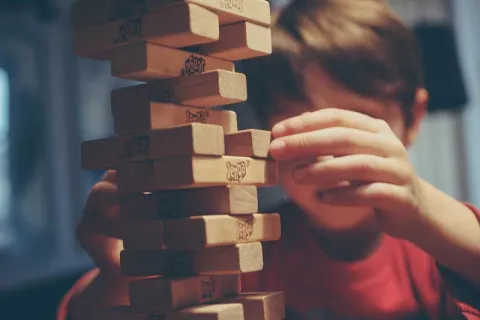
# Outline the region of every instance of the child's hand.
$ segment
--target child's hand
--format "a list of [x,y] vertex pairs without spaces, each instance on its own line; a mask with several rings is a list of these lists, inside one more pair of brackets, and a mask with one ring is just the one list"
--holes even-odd
[[121,277],[120,268],[120,253],[123,248],[123,243],[121,239],[117,196],[116,171],[109,171],[91,190],[85,205],[83,214],[76,229],[79,242],[92,259],[99,271],[86,281],[85,285],[72,304],[72,319],[95,319],[102,308],[119,305],[129,304],[128,285],[134,278]]
[[119,260],[120,252],[123,248],[123,244],[120,238],[120,226],[118,214],[116,177],[116,171],[109,171],[100,182],[96,183],[90,192],[84,208],[83,214],[77,227],[77,237],[80,243],[92,259],[101,272],[106,275],[115,277],[120,275],[120,265]]
[[279,123],[272,129],[273,140],[270,149],[271,155],[278,161],[317,157],[317,161],[311,164],[293,169],[291,173],[294,181],[300,184],[325,185],[342,185],[322,192],[322,201],[331,205],[373,207],[375,212],[378,222],[386,232],[393,236],[406,237],[413,219],[419,218],[421,214],[420,205],[423,201],[419,189],[420,182],[409,160],[407,151],[402,143],[391,130],[386,122],[356,112],[337,109],[324,109],[288,119]]

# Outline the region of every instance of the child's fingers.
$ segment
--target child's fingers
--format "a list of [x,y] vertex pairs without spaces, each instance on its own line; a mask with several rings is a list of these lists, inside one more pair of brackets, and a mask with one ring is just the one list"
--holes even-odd
[[301,158],[327,155],[340,156],[352,154],[370,154],[385,157],[399,156],[403,149],[403,145],[395,140],[386,135],[372,133],[355,129],[337,127],[297,134],[276,139],[271,143],[269,151],[273,158],[280,160],[289,160]]
[[120,237],[120,228],[118,216],[117,186],[116,185],[106,181],[100,181],[91,190],[86,202],[81,220],[80,219],[79,227],[90,233],[101,234],[117,238]]
[[402,185],[408,182],[411,176],[410,170],[397,160],[393,159],[364,154],[352,155],[319,161],[293,170],[292,175],[293,180],[302,184],[320,184],[324,181],[334,182],[345,181],[374,182],[381,182]]
[[117,188],[115,184],[107,181],[113,178],[113,175],[107,173],[103,181],[99,182],[92,188],[87,200],[82,216],[77,226],[76,232],[79,242],[95,263],[98,268],[102,270],[106,270],[108,274],[120,275],[120,271],[119,266],[120,252],[123,248],[123,243],[120,239],[121,235],[121,228],[118,216],[117,195]]
[[411,194],[407,188],[401,186],[378,182],[369,184],[357,186],[353,186],[337,189],[322,193],[322,201],[332,205],[343,206],[365,206],[375,208],[385,212],[393,212],[397,213],[402,212],[411,212],[413,205],[416,205],[412,201]]
[[290,135],[302,133],[310,131],[334,127],[344,127],[367,131],[368,132],[385,132],[391,130],[385,121],[373,118],[367,115],[349,110],[329,108],[330,109],[324,109],[313,112],[308,112],[277,123],[272,129],[272,134],[274,138],[277,138]]

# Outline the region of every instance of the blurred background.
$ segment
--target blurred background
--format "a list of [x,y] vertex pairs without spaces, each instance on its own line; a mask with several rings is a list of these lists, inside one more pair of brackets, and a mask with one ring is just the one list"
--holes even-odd
[[[81,170],[80,155],[80,142],[113,134],[109,95],[112,88],[129,84],[111,77],[109,64],[78,58],[73,55],[69,13],[72,0],[1,0],[0,5],[0,319],[54,319],[58,302],[76,279],[93,265],[76,242],[74,229],[89,189],[104,173]],[[416,145],[411,151],[412,160],[420,175],[444,191],[461,200],[480,206],[480,46],[480,0],[389,0],[390,4],[415,30],[423,48],[428,87],[432,96],[429,115]],[[254,128],[259,126],[247,103],[232,107],[238,114],[241,128]],[[265,207],[279,200],[283,195],[279,189],[261,189],[261,208]],[[289,0],[271,0],[272,7],[283,6]]]

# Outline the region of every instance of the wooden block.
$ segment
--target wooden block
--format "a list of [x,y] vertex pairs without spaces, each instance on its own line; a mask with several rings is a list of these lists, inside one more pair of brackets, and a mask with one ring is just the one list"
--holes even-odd
[[200,305],[177,310],[165,315],[159,315],[137,312],[133,310],[130,306],[113,307],[106,309],[102,312],[102,320],[201,320],[244,320],[243,305],[239,303],[229,303],[227,304],[212,304]]
[[166,320],[234,320],[243,320],[244,316],[243,305],[239,303],[233,303],[229,304],[219,304],[203,305],[195,306],[183,309],[168,316]]
[[259,271],[263,269],[263,254],[262,245],[259,241],[254,243],[245,243],[232,246],[213,247],[200,249],[195,251],[190,250],[186,251],[161,250],[141,251],[133,251],[125,250],[120,253],[120,263],[122,275],[127,276],[153,276],[157,275],[172,276],[176,277],[181,276],[200,275],[239,274]]
[[193,74],[201,73],[220,69],[235,72],[234,63],[225,60],[193,53],[176,49],[145,42],[141,42],[130,45],[119,47],[112,52],[111,70],[112,76],[125,79],[132,80],[149,82],[155,80],[183,76],[189,76]]
[[238,157],[226,156],[216,157],[185,156],[181,157],[174,157],[141,162],[122,164],[117,167],[117,177],[118,191],[123,194],[134,193],[151,192],[163,190],[208,187],[227,185],[242,185],[269,186],[277,184],[277,166],[275,160],[265,159],[255,159],[247,157]]
[[244,60],[258,57],[268,55],[272,53],[272,47],[271,30],[267,27],[258,25],[248,22],[241,22],[234,24],[222,26],[221,25],[220,30],[219,40],[214,42],[205,43],[199,47],[198,52],[202,54],[227,60],[234,61]]
[[120,135],[139,133],[152,130],[161,129],[188,123],[202,123],[222,126],[225,134],[229,134],[238,131],[237,115],[234,111],[226,110],[218,110],[195,107],[185,107],[168,103],[147,102],[147,103],[134,104],[130,105],[122,104],[121,107],[115,109],[115,114],[113,114],[114,130],[115,134]]
[[242,156],[258,158],[267,158],[269,154],[269,148],[271,140],[271,132],[269,131],[253,129],[249,129],[245,130],[242,130],[238,132],[225,135],[225,151],[226,155],[235,156]]
[[158,192],[147,194],[137,194],[119,197],[119,216],[125,220],[139,219],[180,218],[189,216],[210,215],[223,214],[238,215],[258,213],[258,192],[255,186],[230,185],[226,186],[212,187]]
[[117,158],[119,146],[117,137],[107,137],[109,138],[104,138],[86,141],[81,144],[81,154],[82,168],[87,170],[96,169],[106,169],[111,167],[117,162]]
[[138,85],[120,88],[113,90],[111,94],[112,114],[116,114],[116,109],[121,109],[151,102],[168,102],[188,106],[210,108],[242,102],[247,100],[246,78],[244,74],[222,70],[216,70],[184,77],[179,77],[155,81]]
[[81,57],[103,60],[110,59],[112,49],[142,41],[146,41],[175,48],[201,44],[218,40],[219,36],[219,27],[218,16],[213,12],[193,4],[181,4],[164,10],[147,13],[142,15],[78,29],[74,30],[73,38],[75,54]]
[[167,249],[164,240],[164,220],[121,220],[121,231],[124,249],[130,251],[143,251],[160,250]]
[[77,29],[114,20],[126,18],[139,15],[146,13],[145,5],[133,0],[100,0],[96,1],[82,0],[77,0],[72,4],[70,12],[70,22],[74,29]]
[[159,231],[164,231],[164,241],[167,247],[173,250],[193,250],[208,247],[228,246],[241,243],[264,242],[279,240],[281,235],[280,220],[280,214],[253,214],[236,216],[222,215],[200,216],[178,219],[172,219],[164,220],[164,224],[165,228]]
[[98,320],[155,320],[166,320],[166,316],[158,314],[150,314],[142,312],[137,312],[130,306],[124,305],[126,306],[116,306],[105,308],[100,311],[100,315]]
[[132,282],[129,289],[131,306],[134,310],[148,313],[165,314],[170,313],[175,310],[191,307],[209,302],[212,302],[228,295],[238,294],[240,290],[240,277],[237,275],[231,275],[221,276],[197,276],[185,278],[181,278],[169,279],[160,277],[155,279],[144,279]]
[[170,5],[181,3],[192,3],[204,7],[217,13],[221,25],[226,25],[238,22],[248,21],[267,26],[270,26],[271,22],[271,15],[269,2],[262,0],[146,0],[146,6],[149,11],[152,11],[162,9]]
[[152,220],[153,219],[124,221],[122,225],[124,250],[146,251],[167,249],[174,250],[194,250],[208,247],[229,246],[241,243],[264,242],[280,240],[281,226],[279,214],[258,214],[231,216],[227,215],[198,216],[180,219]]
[[114,168],[121,164],[136,161],[141,161],[183,155],[198,155],[219,156],[225,154],[224,134],[221,126],[196,123],[192,123],[184,125],[152,131],[139,135],[124,136],[99,139],[84,142],[81,146],[82,150],[82,166],[86,169],[99,169]]
[[264,293],[241,293],[240,295],[233,297],[228,297],[220,299],[217,303],[241,303],[243,306],[245,319],[254,320],[281,320],[285,319],[285,301],[283,292],[266,292]]

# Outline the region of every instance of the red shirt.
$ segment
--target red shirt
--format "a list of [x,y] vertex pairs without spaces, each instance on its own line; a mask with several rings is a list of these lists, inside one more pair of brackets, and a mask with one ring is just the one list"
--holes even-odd
[[[282,239],[276,242],[268,243],[264,246],[265,265],[261,272],[244,274],[242,280],[242,290],[246,292],[259,291],[284,291],[287,310],[287,319],[332,319],[473,319],[480,320],[480,290],[437,263],[427,254],[408,242],[384,236],[374,253],[362,260],[353,262],[341,262],[331,259],[321,249],[313,233],[301,214],[296,214],[293,205],[288,204],[275,211],[282,214]],[[75,293],[75,287],[80,286],[82,279],[66,297],[61,306],[58,320],[65,320],[68,312],[68,302]],[[480,218],[480,212],[471,207],[475,214]]]

